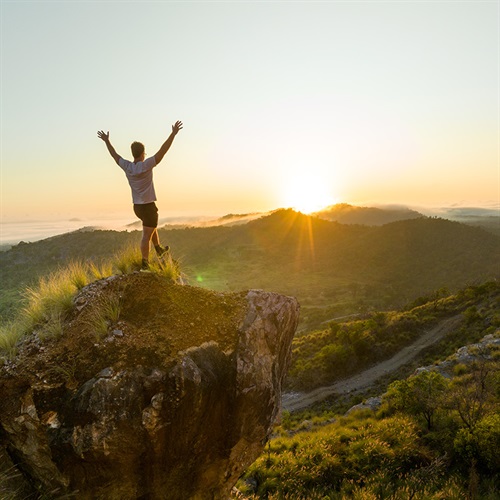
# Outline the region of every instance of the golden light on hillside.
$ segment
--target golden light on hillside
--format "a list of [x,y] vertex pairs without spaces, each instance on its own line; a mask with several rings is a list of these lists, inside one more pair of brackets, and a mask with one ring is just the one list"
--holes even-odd
[[290,179],[288,183],[285,183],[283,191],[283,206],[292,208],[305,214],[312,213],[335,203],[335,201],[325,181],[320,177],[304,173]]

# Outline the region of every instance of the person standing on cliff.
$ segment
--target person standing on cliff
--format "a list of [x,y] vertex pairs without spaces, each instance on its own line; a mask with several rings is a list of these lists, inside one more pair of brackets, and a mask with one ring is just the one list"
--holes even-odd
[[116,152],[109,139],[109,130],[106,134],[103,130],[97,132],[98,137],[104,141],[110,154],[116,162],[124,170],[132,192],[134,214],[143,222],[143,229],[140,247],[142,258],[141,271],[149,268],[148,262],[151,240],[158,256],[162,256],[169,250],[169,246],[163,247],[160,243],[157,227],[158,223],[158,211],[155,201],[157,200],[154,187],[152,169],[159,164],[171,146],[176,135],[183,127],[182,121],[177,121],[172,127],[172,132],[156,154],[145,159],[145,146],[139,142],[132,142],[131,147],[133,162],[124,159]]

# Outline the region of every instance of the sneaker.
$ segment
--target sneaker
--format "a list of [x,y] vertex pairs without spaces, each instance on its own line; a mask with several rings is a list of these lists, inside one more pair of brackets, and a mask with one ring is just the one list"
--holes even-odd
[[149,264],[147,260],[143,259],[142,262],[140,271],[150,271],[149,266]]
[[158,246],[160,247],[154,247],[156,248],[156,252],[158,257],[161,257],[166,254],[169,250],[169,246],[164,247]]

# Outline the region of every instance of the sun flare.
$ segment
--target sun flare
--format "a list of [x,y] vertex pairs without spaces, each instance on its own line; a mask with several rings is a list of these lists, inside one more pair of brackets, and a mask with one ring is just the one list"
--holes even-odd
[[303,175],[292,179],[285,186],[283,198],[284,198],[284,205],[306,214],[320,210],[335,203],[335,201],[324,181],[318,177]]

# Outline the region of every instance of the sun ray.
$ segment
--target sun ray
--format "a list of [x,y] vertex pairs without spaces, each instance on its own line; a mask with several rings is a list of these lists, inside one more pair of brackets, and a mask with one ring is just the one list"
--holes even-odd
[[292,208],[305,214],[309,214],[331,205],[335,202],[327,184],[320,177],[308,174],[303,174],[292,177],[284,186],[283,198],[286,207]]

